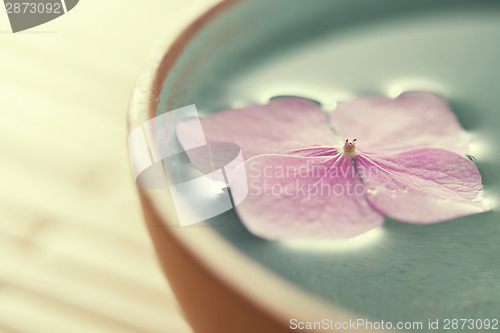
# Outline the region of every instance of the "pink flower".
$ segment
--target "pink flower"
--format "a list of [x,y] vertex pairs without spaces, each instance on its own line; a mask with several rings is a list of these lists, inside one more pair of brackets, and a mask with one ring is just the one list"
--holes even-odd
[[[483,188],[480,173],[474,164],[467,158],[468,136],[446,103],[436,96],[426,93],[405,93],[394,99],[382,97],[368,97],[341,103],[327,116],[316,103],[300,98],[274,98],[266,105],[256,105],[220,112],[201,119],[207,142],[231,142],[240,146],[244,157],[249,192],[247,198],[235,208],[241,220],[253,234],[269,239],[298,238],[346,238],[355,236],[382,225],[385,216],[404,222],[418,224],[436,223],[489,210],[483,199]],[[188,145],[191,122],[179,123],[177,134],[181,144]]]

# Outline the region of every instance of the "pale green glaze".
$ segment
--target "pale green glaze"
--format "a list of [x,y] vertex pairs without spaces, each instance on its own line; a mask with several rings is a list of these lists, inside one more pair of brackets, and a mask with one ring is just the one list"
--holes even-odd
[[[434,1],[270,0],[252,0],[232,7],[201,31],[188,45],[166,80],[159,105],[159,113],[194,103],[203,114],[230,107],[236,101],[240,105],[262,102],[276,91],[291,94],[313,92],[309,96],[324,102],[367,94],[388,95],[402,89],[421,89],[441,94],[451,105],[463,126],[480,142],[473,151],[489,197],[495,200],[499,198],[500,127],[500,1]],[[312,293],[364,316],[396,322],[407,320],[427,322],[428,318],[500,318],[500,213],[495,210],[488,213],[458,219],[430,226],[409,225],[387,219],[379,238],[360,249],[311,251],[257,238],[248,233],[232,211],[207,222],[241,250],[270,269]]]

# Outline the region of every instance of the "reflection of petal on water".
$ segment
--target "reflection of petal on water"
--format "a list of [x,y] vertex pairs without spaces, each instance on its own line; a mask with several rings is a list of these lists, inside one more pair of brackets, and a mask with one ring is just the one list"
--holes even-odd
[[396,98],[401,94],[405,92],[418,91],[422,91],[431,92],[438,95],[443,96],[447,96],[447,90],[440,84],[434,81],[418,78],[409,79],[401,80],[394,82],[388,85],[386,89],[387,95],[392,98]]
[[379,227],[358,236],[349,239],[331,240],[317,240],[319,239],[307,240],[295,239],[280,241],[281,245],[294,249],[308,251],[330,251],[334,252],[341,251],[348,251],[357,250],[368,246],[373,245],[382,239],[383,235],[382,227]]
[[313,100],[319,102],[324,110],[331,110],[335,108],[337,104],[337,101],[346,101],[354,98],[354,94],[348,91],[344,91],[340,89],[332,89],[321,86],[314,86],[309,84],[305,85],[301,85],[297,83],[284,82],[280,83],[273,82],[273,86],[262,86],[254,92],[255,100],[262,104],[266,104],[272,98],[278,96],[295,96]]
[[492,142],[494,142],[493,139],[489,139],[486,134],[478,132],[471,131],[469,132],[470,136],[469,155],[470,155],[477,160],[487,160],[494,156],[493,152],[497,148],[494,148]]

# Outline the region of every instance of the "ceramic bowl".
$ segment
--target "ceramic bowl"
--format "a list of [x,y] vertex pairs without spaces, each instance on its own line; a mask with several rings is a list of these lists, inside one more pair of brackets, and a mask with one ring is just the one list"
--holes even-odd
[[[202,116],[228,108],[267,102],[272,96],[291,95],[317,100],[325,108],[334,107],[337,102],[365,95],[396,96],[404,91],[421,90],[439,94],[449,103],[463,126],[473,137],[472,153],[483,178],[487,198],[494,204],[499,195],[498,150],[494,143],[499,142],[500,68],[500,4],[496,1],[435,0],[403,1],[392,0],[352,1],[251,0],[223,2],[201,14],[174,39],[166,42],[138,81],[132,97],[129,118],[130,132],[151,118],[194,103]],[[180,227],[170,191],[138,188],[148,228],[162,266],[187,319],[196,332],[291,332],[295,323],[327,320],[341,323],[360,319],[395,323],[422,322],[422,328],[413,327],[404,331],[434,331],[428,326],[437,320],[441,331],[449,319],[497,319],[500,308],[500,218],[497,210],[428,226],[409,225],[387,218],[383,227],[348,241],[269,241],[256,237],[247,231],[233,210],[188,227]],[[370,331],[368,326],[359,326],[356,332]]]

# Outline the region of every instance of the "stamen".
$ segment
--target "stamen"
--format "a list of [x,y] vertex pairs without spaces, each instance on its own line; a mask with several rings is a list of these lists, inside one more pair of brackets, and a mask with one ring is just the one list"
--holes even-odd
[[355,144],[357,139],[354,139],[351,143],[347,138],[343,147],[343,153],[348,156],[351,157],[353,157],[357,155],[356,147]]

